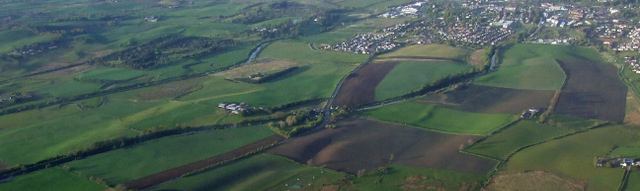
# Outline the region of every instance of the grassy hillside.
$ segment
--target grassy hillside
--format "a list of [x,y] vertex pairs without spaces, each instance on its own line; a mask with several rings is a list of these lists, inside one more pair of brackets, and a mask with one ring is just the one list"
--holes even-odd
[[445,132],[468,134],[486,134],[498,129],[511,122],[515,119],[515,116],[506,114],[486,114],[466,112],[438,107],[412,101],[408,101],[400,103],[386,106],[362,112],[363,116],[380,120],[404,124],[421,127],[427,129]]
[[50,168],[14,178],[0,183],[0,190],[5,190],[9,191],[14,190],[38,190],[43,191],[48,190],[52,191],[61,190],[74,190],[95,191],[106,190],[105,186],[97,184],[75,174],[66,171],[58,167],[54,168]]
[[427,62],[407,61],[400,63],[391,70],[384,79],[380,82],[376,88],[375,95],[376,100],[378,101],[387,99],[402,95],[418,89],[422,88],[425,83],[430,83],[445,76],[467,71],[473,67],[469,65],[447,61],[435,62]]

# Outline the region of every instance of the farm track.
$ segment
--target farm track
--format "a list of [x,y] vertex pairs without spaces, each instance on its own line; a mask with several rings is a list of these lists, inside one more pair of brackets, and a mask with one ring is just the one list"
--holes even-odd
[[154,174],[135,180],[125,184],[128,189],[134,189],[141,190],[147,188],[166,182],[176,179],[188,174],[234,160],[246,156],[275,144],[284,140],[285,138],[279,135],[274,135],[272,136],[239,148],[232,151],[195,162],[170,169]]

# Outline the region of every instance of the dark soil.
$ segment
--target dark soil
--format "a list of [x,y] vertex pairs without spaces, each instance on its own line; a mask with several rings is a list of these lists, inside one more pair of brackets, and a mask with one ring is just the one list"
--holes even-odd
[[283,136],[275,135],[250,144],[229,152],[209,158],[181,166],[170,169],[154,174],[132,181],[126,184],[127,188],[131,189],[140,190],[166,182],[180,177],[185,174],[214,165],[241,157],[265,147],[284,140]]
[[459,149],[461,145],[465,145],[480,138],[480,136],[443,134],[409,127],[401,125],[385,123],[357,118],[359,119],[349,119],[339,122],[336,129],[326,129],[310,135],[291,139],[269,150],[268,152],[284,156],[301,163],[321,166],[340,171],[351,173],[355,173],[359,170],[364,169],[370,170],[389,163],[412,166],[452,170],[466,172],[484,174],[494,167],[495,161],[471,155],[460,153]]
[[526,90],[505,88],[476,85],[463,85],[454,90],[440,94],[432,95],[418,101],[421,101],[435,104],[442,107],[477,113],[498,113],[519,114],[531,107],[535,107],[544,108],[548,107],[550,101],[555,91],[551,90]]
[[616,122],[620,122],[624,121],[626,100],[627,88],[618,77],[617,70],[614,66],[601,63],[575,60],[557,60],[567,75],[567,79],[560,96],[556,107],[553,113],[563,114],[583,118],[595,119]]
[[398,63],[396,62],[386,62],[382,63],[372,63],[368,64],[353,74],[350,74],[344,82],[337,95],[332,105],[341,106],[349,106],[351,107],[371,103],[375,101],[375,90],[377,86],[384,78]]

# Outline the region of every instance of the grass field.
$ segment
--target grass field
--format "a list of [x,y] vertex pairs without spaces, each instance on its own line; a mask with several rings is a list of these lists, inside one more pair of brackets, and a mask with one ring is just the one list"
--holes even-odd
[[466,148],[465,151],[478,154],[489,157],[504,160],[511,154],[515,152],[519,149],[526,146],[544,141],[562,135],[570,133],[570,129],[557,127],[544,124],[540,124],[530,120],[522,120],[502,131],[476,143],[470,147]]
[[271,58],[287,60],[305,64],[310,63],[320,63],[325,64],[329,63],[348,64],[357,64],[361,63],[367,59],[368,55],[363,55],[343,52],[333,51],[313,50],[307,43],[296,41],[278,41],[271,44],[264,49],[259,55],[259,57],[266,58]]
[[401,48],[389,53],[384,54],[379,56],[380,58],[399,57],[421,57],[444,58],[460,60],[466,60],[469,55],[471,54],[471,50],[460,48],[439,44],[430,44],[426,45],[414,45]]
[[627,183],[624,188],[625,191],[629,191],[640,190],[640,171],[637,171],[637,170],[630,173]]
[[476,190],[480,188],[480,184],[485,178],[483,175],[446,170],[435,169],[415,167],[396,165],[388,165],[389,172],[384,173],[372,168],[366,175],[355,179],[352,184],[348,186],[348,190],[388,191],[393,190]]
[[186,164],[230,151],[234,149],[267,137],[273,134],[271,130],[263,126],[248,127],[210,131],[168,137],[144,143],[131,148],[121,149],[97,155],[81,160],[75,161],[67,164],[74,172],[101,178],[113,185],[121,183],[126,183],[133,180],[174,167]]
[[42,191],[79,190],[89,191],[93,190],[98,191],[107,189],[105,186],[94,183],[75,174],[65,171],[58,167],[41,170],[33,173],[20,176],[0,183],[0,190],[5,190],[9,191],[14,190],[37,190]]
[[489,133],[498,129],[515,120],[515,116],[507,114],[486,114],[466,112],[438,107],[413,101],[404,102],[364,111],[361,115],[372,118],[391,122],[410,125],[420,127],[427,129],[445,132],[467,134],[484,134]]
[[251,157],[230,163],[204,172],[189,176],[164,184],[152,189],[153,190],[283,190],[292,189],[319,190],[325,185],[336,182],[348,175],[318,167],[310,167],[292,162],[286,158],[270,154],[260,154]]
[[443,61],[441,62],[402,62],[395,66],[377,86],[375,92],[375,99],[378,101],[387,99],[402,95],[421,88],[425,83],[429,83],[446,76],[455,74],[461,72],[465,72],[474,67],[469,65],[447,61]]
[[594,166],[594,157],[605,155],[613,148],[617,146],[623,146],[634,143],[638,144],[640,131],[634,127],[614,126],[609,126],[591,130],[557,140],[552,140],[536,146],[525,149],[517,153],[508,161],[504,167],[506,172],[515,172],[537,170],[549,171],[581,181],[587,181],[587,190],[616,190],[623,176],[623,169],[617,168],[598,168]]
[[71,81],[67,81],[63,82],[58,82],[48,85],[37,88],[31,91],[43,94],[48,94],[55,97],[66,97],[84,94],[89,93],[96,91],[100,88],[101,84],[87,82]]
[[101,80],[114,80],[112,81],[126,80],[144,75],[144,72],[137,70],[121,68],[98,68],[79,73],[75,75],[76,78],[81,79],[85,79],[90,80],[94,79]]
[[543,90],[556,90],[561,88],[564,82],[566,76],[561,67],[554,61],[558,59],[583,60],[589,60],[597,62],[602,60],[597,52],[590,48],[532,44],[518,44],[503,52],[499,62],[499,66],[498,70],[478,78],[475,81],[476,84],[491,86],[522,89]]

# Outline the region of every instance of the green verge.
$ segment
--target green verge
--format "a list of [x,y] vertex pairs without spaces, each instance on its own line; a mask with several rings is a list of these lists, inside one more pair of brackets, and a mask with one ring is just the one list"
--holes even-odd
[[499,61],[500,65],[498,70],[480,77],[475,80],[475,84],[483,85],[510,88],[540,90],[556,90],[561,88],[566,77],[561,67],[555,61],[556,59],[587,60],[597,62],[601,62],[602,60],[594,49],[590,48],[566,46],[531,44],[517,44],[504,52],[501,59]]
[[473,153],[493,158],[505,160],[510,155],[517,150],[526,146],[544,141],[559,136],[570,133],[569,129],[551,126],[546,124],[542,124],[529,120],[521,120],[515,124],[467,148],[464,150],[467,152]]
[[97,191],[106,189],[108,187],[97,184],[86,179],[82,178],[75,174],[63,170],[63,169],[57,167],[55,168],[49,168],[25,175],[0,183],[0,190],[8,190],[6,191],[15,190],[26,191],[30,190],[39,191],[77,190],[89,191],[93,190]]
[[594,164],[594,157],[600,156],[608,154],[611,149],[618,146],[624,146],[630,144],[636,144],[640,142],[640,132],[636,127],[616,126],[608,126],[594,129],[563,138],[549,141],[523,150],[517,153],[510,158],[503,168],[508,172],[532,171],[539,170],[548,171],[571,177],[575,179],[587,181],[587,190],[617,190],[623,175],[623,169],[617,168],[597,168]]
[[67,164],[73,172],[80,173],[85,175],[98,177],[113,185],[127,182],[168,169],[193,162],[224,153],[267,137],[274,133],[264,126],[249,127],[228,129],[203,132],[192,134],[179,135],[146,142],[131,148],[117,150],[89,157],[85,159],[72,162]]
[[425,83],[429,83],[446,76],[468,71],[468,70],[473,68],[473,66],[449,61],[443,61],[439,62],[402,62],[393,68],[381,82],[377,85],[375,92],[375,100],[380,101],[402,95],[421,88]]
[[325,185],[336,182],[348,175],[318,167],[311,167],[295,163],[283,157],[270,154],[259,154],[248,158],[226,164],[207,171],[178,179],[172,182],[166,183],[151,189],[154,190],[270,190],[290,190],[303,188],[307,190],[319,190]]
[[640,171],[632,171],[630,174],[626,184],[624,188],[625,191],[635,191],[640,190]]
[[472,52],[467,49],[459,48],[446,45],[438,44],[428,44],[426,45],[415,45],[404,47],[389,53],[384,54],[379,56],[379,58],[398,57],[428,57],[445,58],[461,60],[465,60],[467,56]]
[[468,134],[486,134],[494,131],[515,120],[515,116],[507,114],[487,114],[466,112],[434,106],[413,101],[408,101],[400,103],[386,106],[365,111],[360,114],[366,117],[392,122],[411,125],[437,131],[453,133]]

